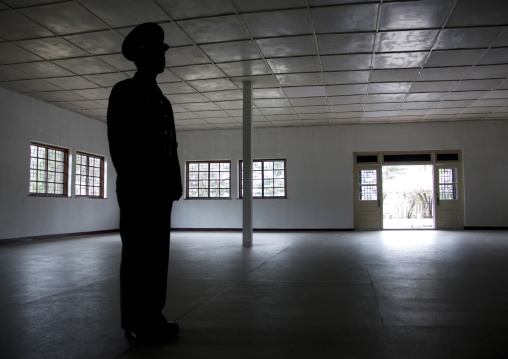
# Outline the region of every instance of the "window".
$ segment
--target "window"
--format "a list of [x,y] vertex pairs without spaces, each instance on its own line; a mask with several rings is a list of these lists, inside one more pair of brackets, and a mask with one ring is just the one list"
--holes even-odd
[[447,168],[445,169],[439,169],[439,200],[458,200],[458,177],[457,168]]
[[89,154],[81,152],[76,152],[76,167],[75,190],[75,195],[78,196],[97,197],[102,198],[104,193],[104,157]]
[[187,164],[187,199],[231,199],[231,161],[189,161]]
[[29,194],[56,196],[67,196],[68,150],[52,146],[35,143],[31,143],[30,174]]
[[[286,159],[276,159],[274,160],[253,160],[253,198],[287,198],[286,179]],[[240,198],[243,198],[243,161],[240,161],[241,174],[240,185]]]
[[377,200],[377,170],[359,170],[359,201],[368,201]]

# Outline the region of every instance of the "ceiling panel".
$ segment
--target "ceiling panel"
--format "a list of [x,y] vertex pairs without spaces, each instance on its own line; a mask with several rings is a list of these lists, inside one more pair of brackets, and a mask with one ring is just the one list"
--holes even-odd
[[166,54],[166,70],[156,78],[162,91],[173,104],[178,130],[229,129],[242,127],[243,81],[253,81],[255,127],[278,127],[431,121],[448,121],[508,118],[508,24],[506,20],[507,1],[501,0],[396,0],[215,0],[0,0],[0,86],[105,122],[110,91],[117,82],[131,78],[136,72],[136,65],[122,56],[121,47],[124,38],[137,24],[156,21],[163,29],[170,48]]

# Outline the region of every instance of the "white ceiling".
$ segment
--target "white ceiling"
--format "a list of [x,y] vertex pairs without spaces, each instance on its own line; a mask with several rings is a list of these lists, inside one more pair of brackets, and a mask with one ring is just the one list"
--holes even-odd
[[144,22],[157,22],[164,28],[169,49],[166,56],[167,70],[157,78],[162,91],[173,104],[177,127],[181,130],[240,128],[242,120],[242,80],[254,81],[254,123],[256,127],[302,126],[361,123],[384,123],[508,119],[508,0],[239,0],[2,0],[0,4],[0,86],[100,120],[105,121],[109,93],[114,83],[134,75],[135,65],[122,57],[121,42],[133,27]]

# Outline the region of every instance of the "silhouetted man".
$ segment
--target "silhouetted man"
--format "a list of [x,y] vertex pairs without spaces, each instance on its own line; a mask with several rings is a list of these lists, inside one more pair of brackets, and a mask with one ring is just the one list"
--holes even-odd
[[122,53],[129,60],[135,63],[137,71],[133,78],[118,82],[111,91],[107,117],[110,152],[117,174],[117,196],[120,209],[120,231],[122,243],[122,256],[120,276],[122,327],[129,339],[151,342],[163,340],[178,333],[178,324],[167,322],[162,312],[165,305],[166,295],[172,201],[181,198],[182,188],[172,107],[157,85],[156,76],[165,70],[165,52],[170,47],[164,42],[164,30],[155,23],[145,23],[132,30],[123,42]]

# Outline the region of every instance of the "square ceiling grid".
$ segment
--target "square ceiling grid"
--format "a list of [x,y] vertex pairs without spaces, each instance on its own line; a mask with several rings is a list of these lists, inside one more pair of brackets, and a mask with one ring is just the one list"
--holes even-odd
[[2,0],[0,4],[0,86],[106,122],[108,97],[115,83],[133,76],[137,68],[120,54],[122,41],[133,27],[144,22],[156,22],[162,26],[170,48],[166,54],[166,71],[157,77],[160,88],[173,105],[178,130],[242,128],[242,81],[254,81],[254,127],[275,127],[370,123],[413,123],[418,122],[508,119],[508,0],[278,0],[11,0]]

